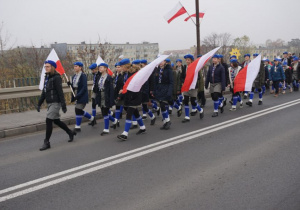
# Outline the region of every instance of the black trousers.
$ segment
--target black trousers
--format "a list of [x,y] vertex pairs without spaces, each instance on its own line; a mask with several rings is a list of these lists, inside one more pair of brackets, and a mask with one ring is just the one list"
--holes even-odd
[[61,121],[60,119],[56,119],[52,120],[53,119],[46,118],[46,140],[49,141],[52,134],[53,128],[53,122],[62,129],[63,129],[68,135],[71,131],[66,124]]

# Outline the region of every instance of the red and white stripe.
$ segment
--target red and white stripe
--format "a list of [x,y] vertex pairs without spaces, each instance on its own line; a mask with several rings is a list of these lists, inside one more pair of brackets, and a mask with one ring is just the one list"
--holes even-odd
[[175,7],[164,16],[164,17],[168,23],[169,23],[176,18],[188,12],[186,10],[180,2],[178,2]]
[[181,90],[182,92],[186,92],[192,89],[195,89],[198,78],[198,73],[205,65],[211,58],[220,48],[221,47],[217,47],[196,60],[188,66],[184,83]]
[[[57,66],[56,71],[61,75],[65,73],[65,71],[59,59],[55,50],[53,49],[52,49],[46,60],[50,60],[55,62]],[[45,64],[44,64],[42,69],[40,81],[39,88],[41,90],[43,90],[44,86],[45,74]]]
[[139,92],[142,86],[149,78],[153,72],[156,66],[157,66],[163,61],[171,55],[161,55],[153,61],[144,67],[129,78],[124,85],[122,93],[124,94],[128,91],[127,90],[134,92]]
[[[200,12],[199,14],[199,18],[200,22],[201,24],[201,22],[204,17],[205,13]],[[193,14],[191,15],[184,20],[184,21],[188,21],[191,17],[196,17],[196,14]]]
[[259,54],[255,59],[250,62],[247,66],[240,70],[236,77],[235,76],[234,85],[234,93],[244,91],[251,91],[252,87],[252,85],[258,74],[260,69],[261,61],[261,54]]

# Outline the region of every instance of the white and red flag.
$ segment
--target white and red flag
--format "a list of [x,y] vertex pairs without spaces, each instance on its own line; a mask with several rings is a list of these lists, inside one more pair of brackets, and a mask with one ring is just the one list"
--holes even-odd
[[[57,66],[56,71],[61,75],[65,73],[65,71],[59,59],[55,50],[53,48],[47,58],[47,60],[50,60],[55,62]],[[39,88],[41,90],[43,90],[44,86],[45,74],[45,65],[44,63],[42,70],[40,81]]]
[[261,54],[259,54],[255,59],[251,61],[248,65],[239,71],[234,80],[234,93],[244,91],[251,91],[252,87],[252,85],[259,72],[261,63]]
[[156,66],[157,66],[163,61],[171,55],[161,55],[153,61],[141,69],[129,78],[124,85],[122,93],[124,94],[128,91],[127,90],[134,92],[139,92],[142,86],[149,78],[153,72]]
[[[199,18],[200,22],[201,24],[201,22],[204,17],[205,13],[200,12],[199,14]],[[191,17],[196,17],[196,14],[193,14],[191,15],[184,20],[184,21],[188,21]]]
[[[101,55],[99,55],[96,62],[96,63],[98,67],[101,63],[105,63],[104,60],[99,56]],[[108,67],[108,73],[111,77],[113,74],[113,73]]]
[[169,23],[176,18],[188,12],[186,10],[180,2],[178,2],[175,7],[164,16],[164,17],[168,23]]
[[182,92],[186,92],[192,89],[195,89],[197,83],[198,77],[198,73],[205,65],[211,58],[220,48],[221,47],[217,47],[196,60],[188,66],[184,83],[181,90]]

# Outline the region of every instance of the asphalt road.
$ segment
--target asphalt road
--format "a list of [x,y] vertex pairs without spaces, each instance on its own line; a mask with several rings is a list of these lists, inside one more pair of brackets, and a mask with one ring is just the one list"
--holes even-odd
[[181,209],[256,209],[289,209],[287,210],[300,209],[300,167],[299,154],[300,92],[290,94],[280,95],[277,99],[267,94],[264,98],[264,104],[258,107],[256,93],[253,107],[245,107],[234,112],[229,112],[229,106],[225,107],[225,112],[216,118],[212,118],[212,101],[207,102],[204,119],[200,120],[198,116],[192,117],[190,123],[182,124],[183,115],[180,119],[174,113],[171,117],[172,125],[170,131],[163,131],[158,128],[163,124],[159,117],[155,126],[150,126],[150,120],[145,120],[147,134],[140,136],[135,135],[136,130],[130,131],[128,141],[122,143],[115,137],[123,131],[124,119],[117,130],[111,130],[109,135],[104,137],[99,135],[103,128],[103,122],[99,122],[94,128],[84,124],[81,132],[71,144],[67,142],[67,135],[59,129],[55,129],[51,141],[52,149],[42,152],[38,151],[44,138],[44,132],[4,140],[0,142],[0,209],[120,209],[124,210],[141,209],[168,209],[172,210]]

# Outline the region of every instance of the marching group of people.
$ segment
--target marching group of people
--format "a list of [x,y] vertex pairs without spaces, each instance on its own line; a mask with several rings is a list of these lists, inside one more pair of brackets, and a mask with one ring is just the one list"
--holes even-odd
[[[45,99],[48,107],[46,121],[46,137],[40,151],[50,148],[50,139],[53,128],[53,122],[65,131],[69,137],[69,142],[73,141],[75,135],[81,131],[81,122],[83,117],[88,118],[90,122],[89,126],[97,125],[96,119],[97,105],[100,109],[105,123],[101,136],[109,134],[110,128],[115,129],[121,126],[120,121],[123,112],[126,111],[126,118],[123,132],[116,137],[123,141],[127,140],[129,131],[138,127],[137,136],[146,132],[145,120],[149,117],[151,126],[156,123],[156,117],[161,114],[163,119],[161,130],[169,130],[171,126],[170,115],[175,108],[177,112],[177,117],[181,117],[184,109],[184,116],[181,123],[190,123],[190,117],[199,114],[199,118],[203,120],[206,101],[204,90],[209,88],[214,107],[212,117],[218,117],[219,112],[223,114],[227,101],[223,94],[227,86],[232,94],[230,101],[231,106],[230,111],[236,111],[238,101],[241,109],[243,105],[243,99],[248,99],[245,105],[252,106],[255,91],[259,96],[258,106],[262,104],[263,96],[267,89],[277,97],[279,93],[284,94],[287,88],[290,92],[299,90],[300,72],[299,58],[284,51],[283,58],[276,58],[272,61],[264,58],[261,62],[259,72],[253,84],[251,92],[234,92],[234,80],[238,73],[251,62],[251,54],[244,54],[244,63],[239,63],[235,55],[231,56],[229,66],[224,60],[223,55],[215,54],[212,58],[212,62],[207,71],[199,70],[196,87],[186,92],[181,92],[189,65],[196,59],[190,53],[184,56],[186,66],[181,59],[177,59],[175,65],[171,63],[170,59],[166,59],[157,66],[149,78],[143,85],[140,92],[124,91],[124,85],[133,75],[147,64],[147,60],[136,60],[132,62],[128,59],[121,59],[115,65],[115,73],[110,76],[108,64],[104,63],[99,64],[93,63],[89,67],[93,75],[92,100],[92,114],[84,110],[89,100],[87,84],[87,76],[83,70],[83,62],[75,62],[73,79],[67,84],[73,89],[72,100],[75,104],[76,124],[74,130],[69,129],[67,125],[60,121],[60,108],[65,113],[67,109],[62,87],[62,78],[56,71],[56,62],[49,60],[44,62],[46,73],[44,87],[37,108],[38,112]],[[110,109],[115,105],[115,113]],[[253,59],[259,55],[253,54]],[[143,110],[140,116],[140,106]],[[109,120],[112,123],[110,127]]]

